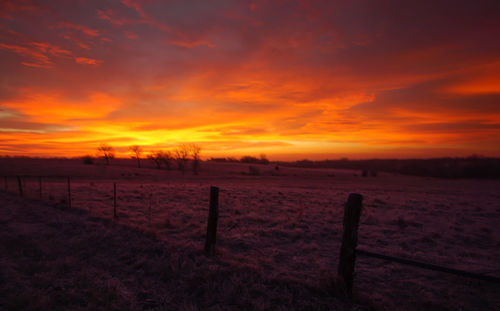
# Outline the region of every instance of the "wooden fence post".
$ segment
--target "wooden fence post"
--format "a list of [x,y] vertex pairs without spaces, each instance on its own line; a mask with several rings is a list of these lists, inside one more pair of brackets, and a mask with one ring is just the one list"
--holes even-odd
[[152,207],[153,199],[153,195],[152,188],[149,196],[148,217],[148,220],[150,228],[152,225],[151,219]]
[[42,177],[40,176],[38,177],[39,187],[39,194],[41,200],[42,198]]
[[68,207],[71,208],[71,191],[70,182],[70,178],[68,175],[67,179],[67,183],[68,197]]
[[4,176],[5,190],[8,191],[8,180],[7,176]]
[[114,195],[113,196],[114,200],[113,198],[113,205],[114,209],[113,210],[113,214],[114,218],[117,218],[117,210],[116,212],[117,206],[117,197],[116,182],[114,182],[113,187],[114,190],[113,191]]
[[350,193],[344,209],[343,232],[342,242],[340,252],[338,270],[338,275],[341,282],[343,282],[348,299],[352,299],[352,293],[354,273],[355,263],[355,254],[357,243],[358,230],[362,207],[363,195],[356,193]]
[[21,178],[22,177],[18,176],[17,177],[19,192],[20,196],[23,197],[23,190]]
[[210,186],[210,198],[209,215],[208,219],[206,240],[205,247],[205,252],[207,255],[211,255],[215,253],[216,234],[218,217],[218,201],[219,187]]

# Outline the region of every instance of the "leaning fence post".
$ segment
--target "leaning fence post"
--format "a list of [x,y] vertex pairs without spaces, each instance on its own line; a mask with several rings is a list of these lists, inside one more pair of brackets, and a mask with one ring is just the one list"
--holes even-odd
[[343,224],[343,234],[340,252],[338,270],[338,277],[345,287],[346,294],[349,299],[352,297],[352,292],[355,263],[355,252],[357,244],[357,239],[359,223],[361,214],[363,195],[356,193],[350,193],[345,206]]
[[114,200],[113,198],[113,208],[114,206],[113,212],[114,218],[117,218],[117,210],[116,212],[117,206],[117,197],[116,192],[117,194],[116,186],[116,182],[114,182],[113,187],[114,190],[113,191],[114,195],[113,196]]
[[17,177],[19,192],[20,196],[23,197],[23,190],[21,178],[22,177],[18,176]]
[[68,175],[67,179],[67,183],[68,197],[68,207],[71,208],[71,191],[70,182],[70,178]]
[[214,254],[215,251],[216,235],[218,216],[218,201],[219,187],[210,186],[210,198],[209,215],[208,219],[206,240],[205,247],[205,253],[208,255]]

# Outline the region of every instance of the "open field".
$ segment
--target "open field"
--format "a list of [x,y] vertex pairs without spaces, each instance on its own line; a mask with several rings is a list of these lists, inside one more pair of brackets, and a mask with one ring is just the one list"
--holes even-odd
[[[108,167],[101,165],[85,165],[76,160],[4,159],[0,160],[0,176],[7,176],[7,193],[1,193],[3,203],[0,212],[2,247],[1,251],[0,290],[6,293],[0,302],[7,309],[58,309],[159,309],[166,308],[194,310],[253,309],[343,309],[333,285],[342,231],[343,204],[351,191],[365,196],[359,234],[359,248],[470,271],[500,276],[500,180],[449,180],[379,173],[377,177],[360,177],[360,171],[279,167],[278,171],[274,165],[252,165],[260,172],[251,177],[247,164],[203,162],[200,175],[151,168],[135,168],[132,161],[118,160]],[[357,260],[355,282],[356,308],[395,310],[492,310],[500,308],[499,285],[395,264],[359,256]],[[209,188],[212,184],[221,188],[216,257],[208,258],[202,254],[208,212]],[[16,175],[34,176],[23,178],[24,200],[14,195],[18,190]],[[117,184],[118,219],[113,220],[113,182]],[[67,182],[65,176],[71,176],[71,211],[67,210]],[[43,176],[41,204],[38,176]]]

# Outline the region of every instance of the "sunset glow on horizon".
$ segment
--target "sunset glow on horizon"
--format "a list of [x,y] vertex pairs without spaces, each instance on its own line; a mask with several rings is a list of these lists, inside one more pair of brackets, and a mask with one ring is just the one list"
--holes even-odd
[[55,156],[69,157],[93,154],[102,142],[115,147],[119,155],[126,156],[130,145],[142,145],[145,151],[169,149],[181,143],[195,143],[201,146],[203,158],[266,154],[272,160],[320,159],[331,158],[421,158],[471,155],[500,156],[500,4],[496,1],[426,1],[404,4],[400,1],[170,1],[144,0],[97,1],[0,1],[0,155]]

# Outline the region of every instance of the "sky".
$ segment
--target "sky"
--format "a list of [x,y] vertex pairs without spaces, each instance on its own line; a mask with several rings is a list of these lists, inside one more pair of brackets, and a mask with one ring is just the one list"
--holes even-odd
[[0,155],[57,156],[72,157],[95,153],[102,142],[113,146],[120,156],[126,156],[130,145],[141,145],[146,152],[171,149],[183,142],[201,145],[203,158],[266,154],[272,160],[359,158],[422,158],[471,155],[500,156],[500,1],[357,1],[266,1],[146,0],[98,1],[28,0],[0,1]]

